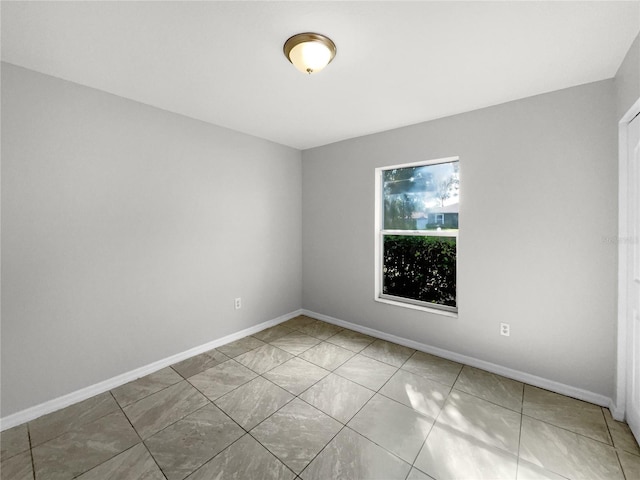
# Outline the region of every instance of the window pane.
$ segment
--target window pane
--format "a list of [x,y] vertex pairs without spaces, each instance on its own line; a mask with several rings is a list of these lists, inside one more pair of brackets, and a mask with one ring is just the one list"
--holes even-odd
[[441,305],[456,307],[456,237],[434,237],[385,235],[383,239],[383,294],[391,295]]
[[459,183],[458,171],[460,165],[457,161],[448,163],[384,170],[383,175],[384,215],[384,229],[405,230],[442,230],[458,228]]

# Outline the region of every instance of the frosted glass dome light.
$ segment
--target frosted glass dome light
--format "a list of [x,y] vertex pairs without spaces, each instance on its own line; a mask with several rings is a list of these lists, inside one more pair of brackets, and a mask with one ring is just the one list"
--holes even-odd
[[309,74],[318,72],[325,68],[333,59],[336,53],[336,46],[328,37],[315,33],[301,33],[291,37],[285,42],[283,50],[286,57],[299,71]]

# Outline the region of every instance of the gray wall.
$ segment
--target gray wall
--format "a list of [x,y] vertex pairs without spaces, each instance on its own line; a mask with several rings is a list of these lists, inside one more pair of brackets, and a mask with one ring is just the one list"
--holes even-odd
[[[2,417],[295,310],[301,307],[301,154],[297,150],[190,119],[18,67],[2,65]],[[233,298],[243,297],[243,309],[234,312]]]
[[[611,397],[613,393],[616,325],[617,137],[613,80],[606,80],[434,121],[303,151],[303,308]],[[453,156],[460,155],[461,187],[459,254],[459,318],[451,318],[374,302],[374,171],[375,167]],[[511,323],[511,337],[499,336],[499,322]]]
[[616,99],[617,113],[616,120],[620,120],[622,117],[640,96],[640,35],[638,35],[627,53],[623,62],[619,68],[614,80],[616,88]]

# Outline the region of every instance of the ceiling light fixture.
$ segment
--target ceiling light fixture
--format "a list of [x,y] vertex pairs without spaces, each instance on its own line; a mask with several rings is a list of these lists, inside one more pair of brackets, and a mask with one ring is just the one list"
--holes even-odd
[[335,56],[336,52],[336,46],[332,40],[325,36],[320,34],[308,32],[297,34],[289,38],[285,43],[283,49],[286,57],[299,71],[309,74],[319,72],[329,64]]

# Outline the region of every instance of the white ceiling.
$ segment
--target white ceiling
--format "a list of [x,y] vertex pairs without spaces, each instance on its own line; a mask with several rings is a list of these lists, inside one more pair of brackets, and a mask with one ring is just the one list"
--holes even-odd
[[[640,28],[640,2],[397,2],[1,2],[2,60],[184,115],[302,149],[471,110],[537,94],[613,77]],[[338,46],[337,57],[324,71],[309,77],[298,72],[282,55],[282,45],[290,35],[311,30],[330,36]]]

